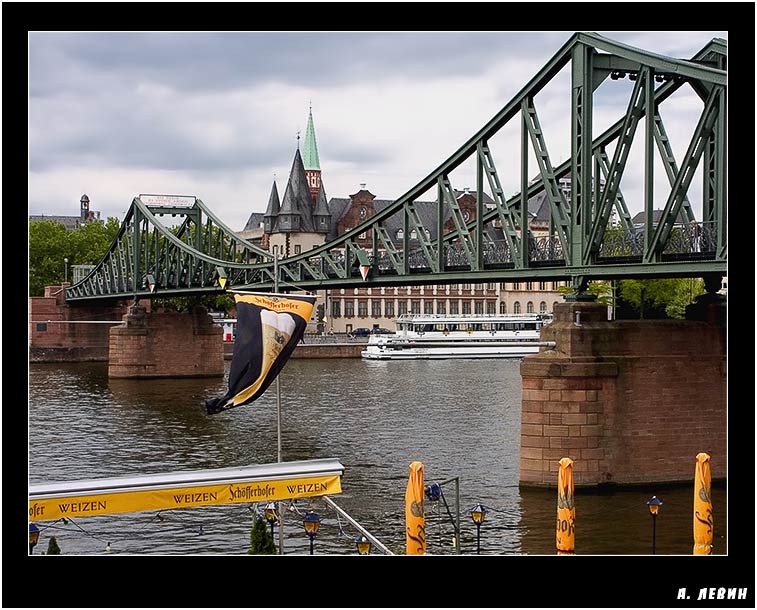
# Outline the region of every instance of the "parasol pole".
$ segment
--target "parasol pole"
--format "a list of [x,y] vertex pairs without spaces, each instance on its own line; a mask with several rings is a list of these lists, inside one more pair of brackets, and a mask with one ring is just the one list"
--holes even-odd
[[[276,394],[277,416],[277,461],[282,463],[282,449],[281,426],[281,402],[280,381],[279,374],[276,377]],[[277,510],[279,517],[279,527],[278,534],[279,542],[278,546],[280,555],[283,555],[284,544],[283,525],[283,518],[284,512],[282,509],[282,502],[277,502]],[[274,250],[274,293],[278,293],[278,251]]]

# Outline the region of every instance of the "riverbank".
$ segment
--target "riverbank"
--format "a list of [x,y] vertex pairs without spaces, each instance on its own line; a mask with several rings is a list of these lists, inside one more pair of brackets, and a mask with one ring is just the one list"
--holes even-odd
[[[340,358],[360,358],[362,350],[365,349],[365,342],[358,342],[357,340],[346,342],[307,342],[307,338],[305,343],[298,344],[291,356],[292,359],[298,359]],[[224,344],[224,359],[231,360],[233,355],[234,342],[228,342]]]

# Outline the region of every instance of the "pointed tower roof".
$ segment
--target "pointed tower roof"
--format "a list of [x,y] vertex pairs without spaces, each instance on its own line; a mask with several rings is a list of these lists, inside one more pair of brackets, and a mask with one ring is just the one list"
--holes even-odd
[[312,232],[314,228],[312,213],[313,204],[301,155],[299,149],[296,152],[286,189],[278,215],[300,215],[300,229],[304,232]]
[[318,153],[311,107],[309,114],[305,137],[303,147],[303,158],[304,168],[307,170],[320,170],[319,157]]
[[274,180],[267,208],[265,214],[266,217],[278,215],[280,208],[280,204],[279,197],[275,180]]
[[326,216],[330,216],[330,211],[328,205],[324,186],[322,181],[321,181],[318,192],[316,202],[315,210],[313,215],[319,216],[321,215]]

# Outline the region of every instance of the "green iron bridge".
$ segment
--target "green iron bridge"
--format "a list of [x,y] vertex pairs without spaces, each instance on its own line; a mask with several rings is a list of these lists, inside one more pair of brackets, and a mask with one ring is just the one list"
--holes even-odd
[[[621,44],[592,33],[576,33],[504,108],[443,163],[394,202],[335,239],[300,254],[278,260],[271,253],[236,235],[196,197],[139,196],[134,198],[117,235],[104,257],[85,278],[66,289],[67,304],[94,304],[108,300],[216,294],[229,289],[271,291],[278,285],[313,291],[324,288],[385,286],[550,279],[573,281],[575,298],[581,298],[589,279],[669,277],[719,277],[727,273],[727,42],[715,38],[688,60],[669,58]],[[556,166],[550,159],[534,99],[568,65],[570,102],[570,159]],[[701,111],[682,158],[676,160],[659,111],[681,87],[690,87],[701,101]],[[603,133],[593,139],[594,91],[607,80],[630,79],[634,86],[623,115]],[[513,151],[497,151],[520,157],[519,192],[506,197],[494,159],[492,139],[507,126],[521,132]],[[643,189],[643,222],[635,227],[620,188],[633,142],[643,149]],[[452,171],[464,164],[475,164],[477,213],[469,222],[459,207],[451,179]],[[549,203],[549,226],[537,234],[528,227],[528,200],[543,193]],[[701,168],[701,220],[695,221],[688,193],[697,169]],[[665,205],[655,213],[654,160],[665,170],[669,188],[657,199]],[[416,203],[426,192],[436,192],[433,217],[420,213]],[[169,228],[160,218],[179,217],[179,226]],[[563,179],[571,181],[569,196],[560,187]],[[390,235],[389,225],[403,229]],[[536,160],[536,168],[529,168],[529,159]]]

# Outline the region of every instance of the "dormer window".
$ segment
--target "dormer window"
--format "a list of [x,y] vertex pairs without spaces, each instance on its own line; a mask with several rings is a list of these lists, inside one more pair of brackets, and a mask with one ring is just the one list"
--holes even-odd
[[404,233],[403,229],[398,229],[396,233],[396,237],[398,240],[403,239],[404,235]]

